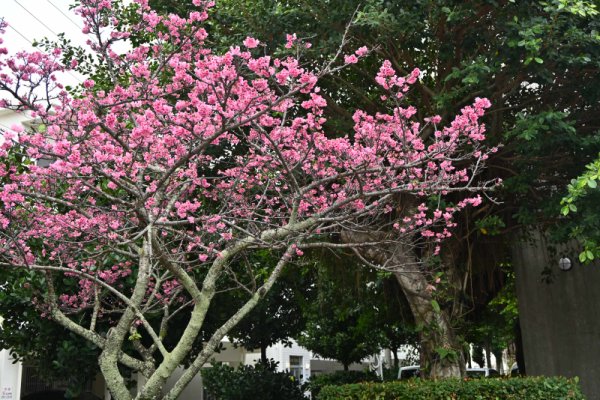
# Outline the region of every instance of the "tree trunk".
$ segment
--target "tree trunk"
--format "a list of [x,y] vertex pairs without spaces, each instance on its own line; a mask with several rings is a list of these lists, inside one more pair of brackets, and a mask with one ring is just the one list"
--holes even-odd
[[344,371],[349,371],[349,365],[347,364],[343,364]]
[[493,353],[496,359],[496,370],[500,373],[498,374],[504,375],[503,360],[503,351],[501,350],[497,350],[499,351],[493,351]]
[[261,349],[260,347],[261,353],[261,363],[266,364],[267,362],[267,346],[261,343]]
[[486,343],[485,347],[486,365],[487,368],[492,368],[491,361],[491,352],[489,343]]
[[517,320],[515,327],[515,338],[516,356],[516,360],[519,370],[519,375],[524,376],[527,374],[524,353],[523,348],[522,335],[521,331],[520,322]]
[[396,349],[390,349],[392,350],[393,358],[393,363],[394,369],[397,373],[397,371],[399,367],[399,358],[397,352],[398,354],[398,348],[394,348]]
[[448,320],[445,310],[434,308],[432,295],[427,289],[427,282],[423,273],[419,272],[407,272],[397,271],[395,275],[403,290],[410,306],[417,326],[422,326],[423,328],[420,334],[421,348],[421,367],[429,377],[434,379],[452,377],[461,377],[464,372],[464,358],[462,352],[462,346],[458,343]]
[[[446,310],[440,309],[438,304],[433,299],[432,292],[426,277],[426,270],[417,262],[412,246],[396,243],[392,246],[370,247],[362,251],[365,257],[380,265],[392,269],[395,276],[407,299],[417,326],[422,328],[420,335],[421,349],[421,369],[423,374],[433,379],[464,376],[465,370],[465,364],[461,346],[453,332]],[[343,232],[341,236],[343,241],[356,243],[380,240],[382,234],[374,232],[370,234],[351,232]]]
[[467,366],[468,368],[472,368],[472,362],[471,349],[471,345],[469,344],[468,343],[465,347],[465,351]]

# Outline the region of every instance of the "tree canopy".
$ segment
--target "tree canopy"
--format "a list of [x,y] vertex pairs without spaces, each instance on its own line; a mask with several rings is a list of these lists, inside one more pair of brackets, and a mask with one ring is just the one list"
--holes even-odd
[[[487,158],[497,150],[483,145],[485,127],[479,123],[490,102],[478,97],[444,122],[438,114],[419,119],[417,108],[403,104],[404,95],[421,76],[419,69],[399,74],[387,60],[373,74],[389,110],[377,113],[356,110],[351,134],[333,139],[324,133],[326,103],[318,79],[357,64],[370,53],[366,46],[341,51],[318,65],[304,65],[302,56],[309,43],[294,34],[287,35],[285,47],[294,55],[264,56],[259,48],[260,41],[250,36],[221,54],[208,47],[204,23],[212,3],[194,0],[195,9],[184,17],[158,15],[142,0],[123,7],[107,0],[83,0],[78,8],[94,55],[91,59],[104,80],[87,79],[74,95],[64,89],[54,74],[77,66],[76,60],[64,65],[60,47],[48,52],[10,54],[6,48],[0,49],[0,106],[31,113],[36,122],[31,130],[17,124],[5,131],[0,156],[9,162],[15,152],[28,159],[50,161],[49,165],[0,163],[0,267],[37,273],[41,283],[34,298],[40,312],[99,348],[99,365],[112,396],[119,400],[132,399],[121,365],[146,377],[136,399],[175,399],[215,351],[224,336],[265,297],[291,259],[300,258],[308,248],[350,248],[372,260],[382,247],[437,253],[441,242],[450,236],[454,213],[482,203],[481,193],[493,188],[498,181],[478,178]],[[204,324],[217,295],[232,288],[247,292],[245,302],[234,310],[219,327],[206,334]],[[267,270],[242,261],[267,250],[277,261]],[[147,34],[149,39],[120,54],[114,45],[134,35]],[[188,367],[169,392],[161,394],[167,378],[187,359]],[[172,320],[183,313],[189,318],[178,338],[167,337]],[[419,305],[429,304],[424,277],[416,275],[421,298]],[[197,339],[205,334],[209,337],[196,352]],[[403,198],[411,199],[411,207],[404,207]],[[428,318],[440,317],[425,308]]]
[[[570,181],[579,175],[596,157],[600,148],[598,132],[600,125],[600,34],[597,2],[576,0],[480,1],[465,2],[420,0],[410,2],[373,0],[361,1],[322,0],[261,1],[225,0],[217,4],[212,32],[216,45],[227,47],[231,38],[242,38],[248,31],[263,41],[266,51],[277,51],[282,44],[281,33],[296,32],[299,37],[310,37],[312,46],[305,56],[314,63],[336,52],[349,21],[354,21],[345,45],[366,44],[374,50],[364,61],[322,80],[323,97],[329,100],[325,114],[329,118],[324,127],[329,136],[343,135],[351,123],[351,114],[358,108],[375,112],[383,108],[375,84],[368,71],[383,60],[389,60],[398,71],[409,71],[417,65],[424,72],[422,78],[407,95],[422,114],[452,115],[465,103],[477,96],[486,96],[493,103],[485,118],[489,142],[504,144],[490,159],[486,174],[503,177],[503,187],[497,193],[497,202],[461,214],[455,236],[442,249],[442,263],[426,278],[433,283],[439,271],[446,288],[445,297],[438,295],[438,302],[451,321],[460,325],[464,315],[470,311],[478,312],[500,289],[505,276],[501,263],[505,262],[516,233],[529,229],[541,229],[551,233],[553,240],[563,241],[570,236],[580,238],[586,246],[580,258],[597,257],[597,221],[593,184],[595,172],[586,173],[573,185],[593,192],[570,201],[570,218],[562,218],[560,202]],[[415,289],[404,285],[408,293]]]
[[[285,56],[285,34],[292,33],[311,42],[312,47],[302,49],[302,58],[307,65],[317,66],[337,52],[342,42],[349,50],[367,44],[372,51],[358,63],[320,79],[320,95],[328,101],[323,129],[329,137],[352,134],[352,115],[356,109],[385,112],[389,105],[382,101],[372,73],[385,58],[400,72],[407,73],[417,65],[423,71],[421,78],[405,96],[417,106],[417,117],[438,114],[447,119],[476,96],[486,96],[493,101],[487,116],[488,141],[505,144],[488,162],[487,176],[503,176],[504,182],[499,204],[487,204],[460,217],[456,236],[443,247],[444,263],[435,272],[425,269],[428,284],[434,283],[442,270],[446,288],[445,297],[438,295],[436,302],[452,321],[460,321],[466,308],[477,307],[499,290],[502,274],[499,264],[505,257],[472,258],[473,254],[502,240],[488,240],[492,232],[499,239],[523,226],[554,227],[560,239],[569,235],[584,239],[585,247],[581,257],[585,261],[597,256],[594,196],[579,196],[565,203],[573,219],[559,219],[559,201],[568,182],[584,170],[584,165],[591,162],[600,148],[598,141],[599,46],[597,6],[594,2],[574,0],[532,1],[482,1],[457,3],[449,1],[388,2],[379,0],[357,1],[266,1],[222,0],[216,5],[212,19],[205,22],[211,46],[224,51],[251,36],[261,40],[255,52]],[[83,57],[83,53],[64,47],[63,60],[77,60],[82,71],[92,74],[96,85],[87,91],[112,90],[112,78],[106,60]],[[187,17],[193,2],[149,1],[160,12],[175,12]],[[129,30],[124,22],[119,27],[135,45],[153,41],[154,33],[144,30]],[[140,15],[126,6],[118,17],[133,24],[139,23]],[[572,185],[580,190],[594,180],[593,171]],[[172,75],[156,75],[167,85]],[[347,23],[352,20],[354,24],[344,39]],[[222,150],[208,149],[213,158]],[[425,139],[431,135],[427,127],[423,132]],[[128,73],[119,76],[125,85]],[[488,255],[499,253],[495,251],[482,250]]]

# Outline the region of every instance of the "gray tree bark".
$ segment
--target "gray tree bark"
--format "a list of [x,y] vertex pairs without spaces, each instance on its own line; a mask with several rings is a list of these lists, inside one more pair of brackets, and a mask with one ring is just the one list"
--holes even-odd
[[[390,247],[368,247],[359,251],[367,259],[393,272],[405,295],[409,304],[416,324],[422,328],[420,335],[421,349],[421,368],[427,376],[434,379],[465,376],[465,363],[461,345],[458,341],[449,320],[447,311],[436,306],[430,289],[426,271],[416,258],[413,246],[395,243]],[[344,232],[341,239],[346,242],[363,243],[381,240],[382,233],[367,233]]]
[[430,378],[461,377],[464,373],[464,358],[461,350],[461,346],[456,339],[448,317],[446,311],[442,309],[438,311],[433,305],[433,298],[427,288],[428,283],[424,274],[417,272],[406,272],[399,270],[394,273],[406,296],[412,311],[416,324],[423,327],[420,334],[421,348],[421,365]]

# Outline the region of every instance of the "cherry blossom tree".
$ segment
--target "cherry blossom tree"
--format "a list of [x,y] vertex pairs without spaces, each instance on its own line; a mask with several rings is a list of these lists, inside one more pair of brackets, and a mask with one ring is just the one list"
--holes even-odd
[[[301,52],[308,44],[290,34],[286,47],[297,56],[278,58],[260,55],[259,41],[250,37],[224,54],[216,54],[206,45],[207,31],[202,27],[211,3],[193,0],[198,9],[186,17],[160,16],[149,8],[146,0],[137,0],[130,8],[137,14],[137,23],[123,28],[111,0],[82,0],[79,10],[90,47],[111,83],[100,88],[89,78],[76,93],[68,93],[55,76],[76,66],[62,64],[60,51],[10,54],[0,47],[0,106],[30,113],[35,120],[34,129],[15,126],[4,132],[0,168],[0,266],[40,273],[44,289],[36,295],[36,306],[42,314],[95,344],[101,351],[98,363],[114,399],[175,399],[214,353],[224,336],[264,297],[288,263],[302,258],[306,248],[324,247],[352,249],[368,263],[378,258],[368,253],[380,248],[421,248],[434,255],[440,242],[451,235],[453,213],[482,201],[480,194],[497,184],[476,180],[491,149],[483,147],[485,127],[478,122],[490,102],[478,98],[444,127],[437,115],[420,123],[414,120],[415,108],[402,106],[402,97],[419,78],[419,70],[401,78],[385,61],[374,79],[382,88],[382,101],[389,104],[389,113],[373,115],[358,110],[354,115],[354,130],[341,138],[327,138],[323,132],[325,99],[319,94],[318,79],[366,56],[366,47],[346,55],[342,51],[314,71],[302,65]],[[204,332],[211,305],[220,291],[234,288],[247,292],[247,301],[207,336],[199,351],[194,345]],[[120,53],[114,49],[133,32],[152,32],[154,39]],[[146,379],[136,395],[129,393],[120,365],[140,374]],[[279,261],[266,270],[246,261],[250,254],[267,250]],[[169,324],[182,313],[188,315],[188,323],[176,339],[169,335]],[[163,394],[166,381],[185,360],[188,368],[169,391]],[[8,162],[14,152],[36,162],[18,166]],[[418,288],[424,299],[432,289],[431,282]],[[429,138],[422,137],[425,127],[433,127]]]

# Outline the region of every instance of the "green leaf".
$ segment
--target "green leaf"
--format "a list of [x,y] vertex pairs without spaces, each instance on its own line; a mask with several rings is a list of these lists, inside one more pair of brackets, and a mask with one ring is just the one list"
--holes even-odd
[[586,261],[586,252],[584,251],[579,254],[579,261],[583,263],[584,262]]
[[593,179],[589,179],[587,182],[587,184],[590,188],[594,189],[597,188],[597,181]]
[[535,57],[534,59],[538,64],[542,64],[543,63],[543,59],[538,57]]
[[440,313],[441,309],[439,304],[436,300],[432,300],[431,303],[432,307],[436,313]]

